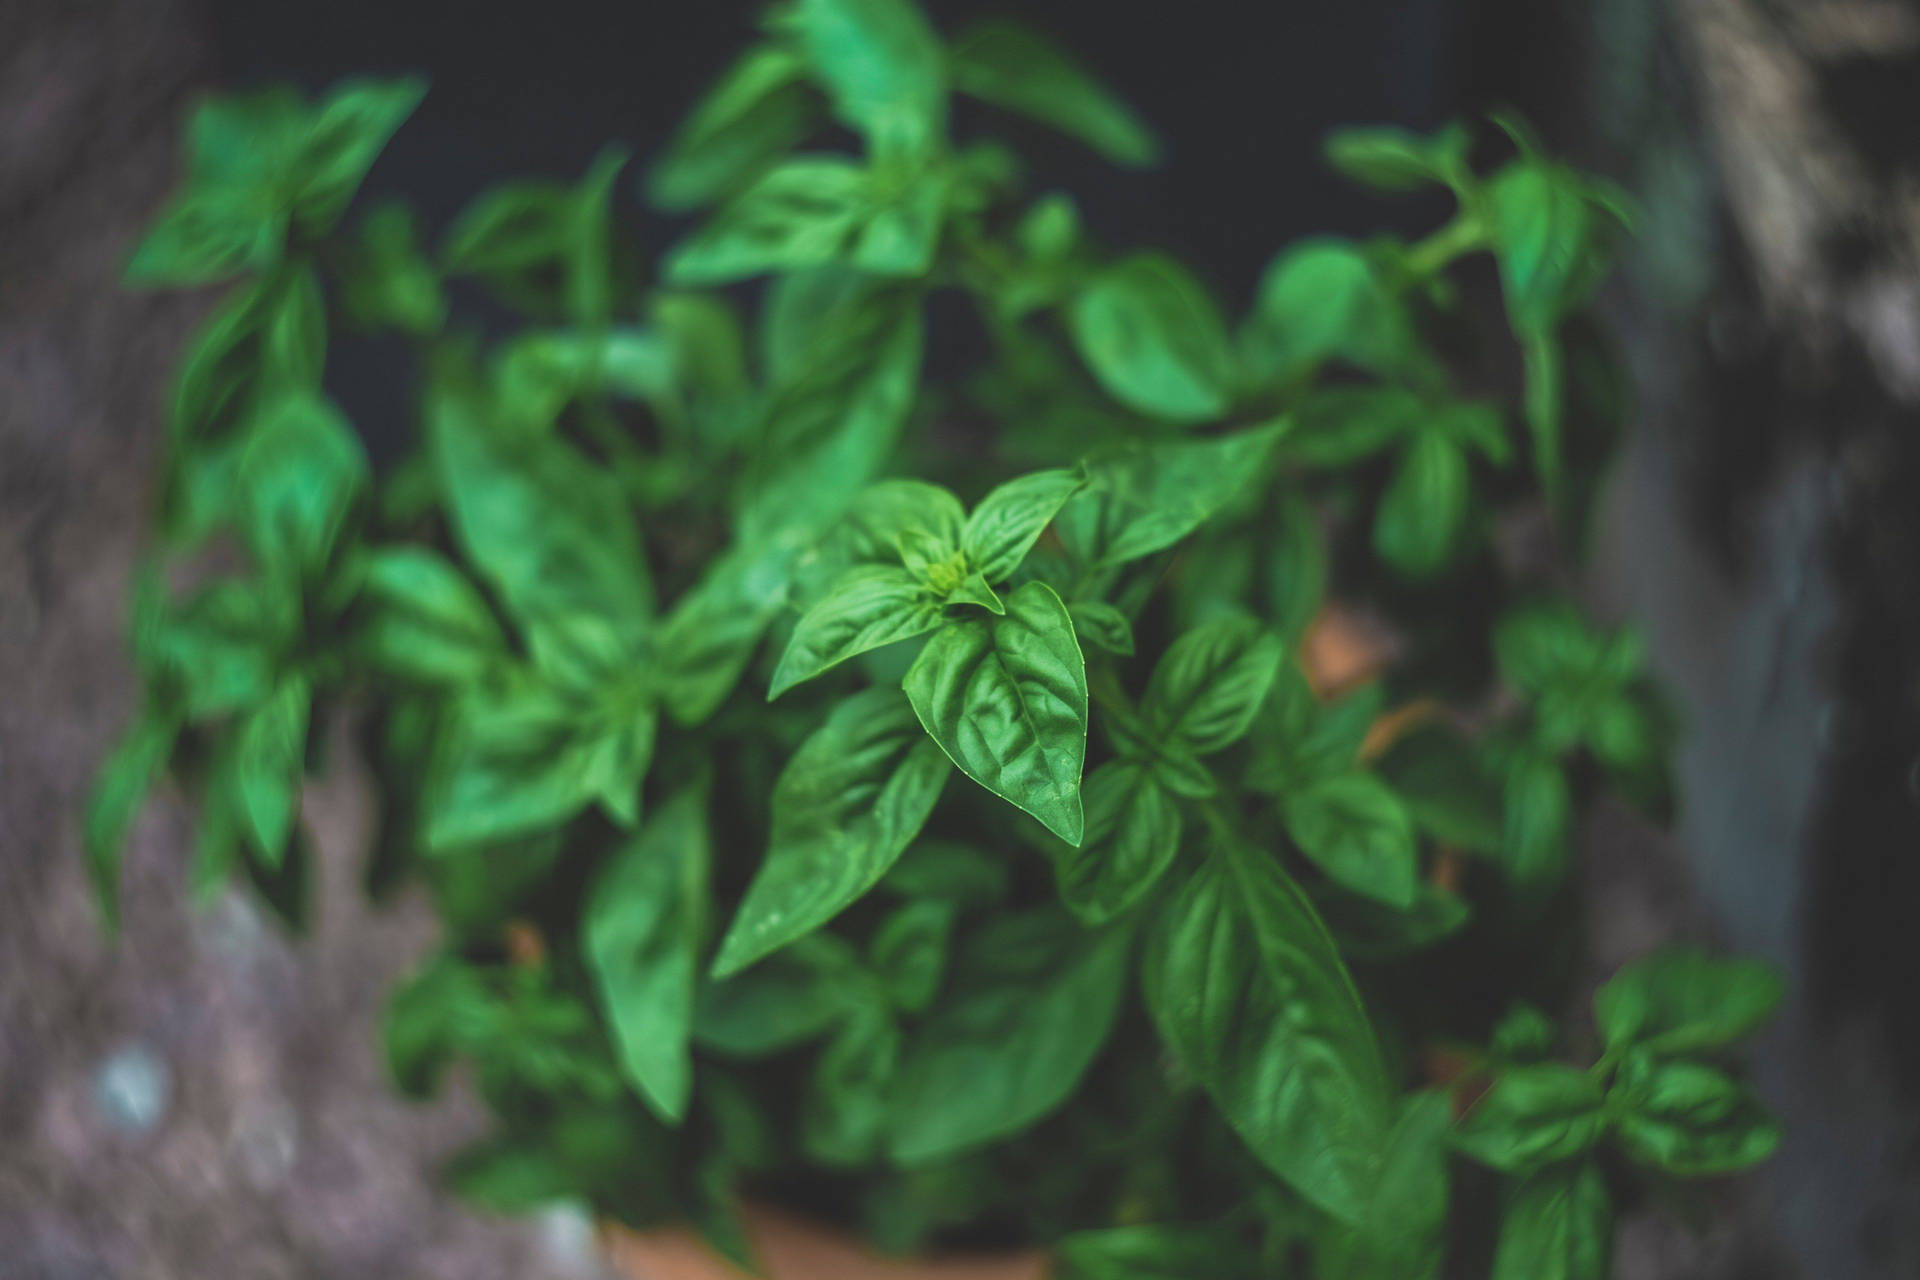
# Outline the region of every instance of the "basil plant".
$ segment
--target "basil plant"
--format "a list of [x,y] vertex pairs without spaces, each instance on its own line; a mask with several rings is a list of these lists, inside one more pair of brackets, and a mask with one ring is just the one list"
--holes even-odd
[[[1336,133],[1330,163],[1370,188],[1450,192],[1453,217],[1423,240],[1315,238],[1281,249],[1236,320],[1177,259],[1095,242],[1067,193],[1034,188],[1007,147],[953,135],[957,99],[1031,118],[1131,167],[1155,161],[1155,136],[1086,71],[1025,27],[990,22],[947,40],[906,0],[782,2],[643,175],[647,199],[692,221],[649,272],[613,210],[630,158],[610,149],[576,180],[516,180],[479,195],[431,246],[405,205],[354,203],[365,172],[425,93],[414,80],[349,80],[314,101],[282,89],[208,99],[189,117],[181,184],[129,261],[132,286],[224,290],[179,365],[132,636],[145,696],[88,809],[88,862],[111,919],[121,844],[145,793],[165,775],[197,811],[196,890],[243,881],[297,927],[316,858],[301,820],[303,780],[343,728],[369,763],[381,818],[365,870],[370,893],[425,892],[442,922],[438,950],[392,994],[385,1046],[398,1088],[423,1095],[462,1062],[498,1123],[446,1171],[460,1192],[497,1211],[567,1199],[631,1224],[686,1220],[751,1266],[741,1198],[781,1203],[896,1250],[1045,1246],[1068,1278],[1604,1277],[1614,1212],[1764,1159],[1778,1134],[1727,1056],[1779,997],[1767,970],[1689,950],[1655,954],[1616,975],[1575,1018],[1580,909],[1569,874],[1582,814],[1608,794],[1661,811],[1671,730],[1635,639],[1591,626],[1561,591],[1623,398],[1604,336],[1585,311],[1629,215],[1611,188],[1548,157],[1520,125]],[[366,334],[412,356],[410,423],[364,438],[326,390],[333,333]]]

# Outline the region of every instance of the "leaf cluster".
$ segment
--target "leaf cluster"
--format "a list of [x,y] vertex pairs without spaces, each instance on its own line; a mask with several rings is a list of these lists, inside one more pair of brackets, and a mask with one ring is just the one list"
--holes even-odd
[[[1664,1178],[1726,1172],[1764,1157],[1775,1131],[1719,1055],[1774,999],[1764,972],[1684,952],[1623,971],[1596,1001],[1602,1059],[1591,1071],[1544,1061],[1554,1030],[1538,1013],[1495,1023],[1511,1000],[1565,998],[1569,875],[1581,814],[1608,789],[1661,805],[1670,730],[1633,637],[1592,627],[1503,529],[1577,535],[1594,457],[1571,443],[1611,425],[1607,352],[1582,314],[1626,217],[1621,199],[1528,139],[1351,129],[1330,140],[1331,163],[1374,188],[1448,188],[1458,212],[1422,241],[1314,239],[1281,250],[1236,324],[1192,271],[1165,254],[1099,245],[1065,193],[1031,195],[1010,150],[953,136],[955,95],[1034,118],[1129,166],[1153,162],[1153,135],[1091,75],[1024,26],[991,22],[945,40],[907,0],[797,0],[779,5],[645,174],[648,199],[697,220],[648,273],[616,203],[627,155],[610,148],[576,181],[515,181],[478,196],[431,247],[404,205],[347,213],[362,176],[423,93],[414,82],[349,81],[315,103],[281,92],[209,100],[189,121],[184,185],[131,257],[132,285],[230,285],[180,363],[152,552],[134,602],[143,711],[104,771],[88,816],[88,859],[111,913],[122,841],[147,789],[169,774],[199,811],[198,886],[244,877],[296,924],[314,872],[300,798],[335,729],[350,725],[380,792],[369,889],[423,888],[444,923],[441,949],[394,994],[386,1046],[397,1085],[420,1094],[465,1062],[499,1125],[448,1172],[478,1202],[510,1210],[568,1197],[634,1223],[686,1217],[737,1256],[742,1191],[853,1223],[886,1248],[1020,1239],[1053,1244],[1070,1277],[1432,1276],[1498,1233],[1497,1275],[1603,1275],[1612,1199],[1643,1167]],[[325,389],[328,332],[341,325],[412,350],[417,414],[380,465]],[[1451,268],[1469,254],[1495,260],[1509,332],[1478,325]],[[1489,394],[1475,352],[1519,350],[1524,384]],[[484,294],[519,319],[504,333],[462,320]],[[1457,1175],[1455,1151],[1501,1172],[1503,1190]],[[1356,617],[1391,636],[1386,659],[1354,640]]]

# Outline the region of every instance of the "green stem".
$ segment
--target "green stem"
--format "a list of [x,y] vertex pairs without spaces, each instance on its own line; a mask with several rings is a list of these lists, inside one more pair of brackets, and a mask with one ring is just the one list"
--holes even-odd
[[1454,260],[1482,247],[1485,241],[1484,227],[1476,215],[1463,211],[1446,225],[1410,247],[1404,259],[1405,267],[1416,276],[1424,278],[1436,274]]

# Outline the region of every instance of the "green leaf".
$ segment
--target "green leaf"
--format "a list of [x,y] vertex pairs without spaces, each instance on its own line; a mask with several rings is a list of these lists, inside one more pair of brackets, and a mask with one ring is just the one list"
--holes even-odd
[[1602,1172],[1592,1160],[1554,1166],[1529,1177],[1515,1192],[1505,1210],[1490,1280],[1605,1280],[1611,1273],[1613,1211]]
[[236,783],[253,848],[270,868],[280,867],[296,819],[305,755],[311,689],[303,678],[294,677],[284,680],[269,699],[251,713],[240,728]]
[[1071,1095],[1113,1028],[1128,967],[1128,934],[1113,930],[1089,934],[1060,913],[1041,911],[995,919],[974,935],[955,968],[948,999],[935,1009],[905,1049],[894,1094],[888,1146],[893,1159],[911,1164],[932,1160],[1018,1133],[1058,1107]]
[[944,757],[917,732],[912,710],[897,691],[870,689],[844,701],[793,755],[774,787],[772,829],[766,859],[750,885],[720,947],[713,969],[718,977],[733,973],[825,923],[874,886],[920,831],[944,785],[950,769]]
[[1004,604],[982,575],[973,572],[945,597],[945,603],[949,605],[971,604],[976,605],[995,615],[1005,615]]
[[1599,1084],[1591,1073],[1557,1063],[1517,1066],[1501,1074],[1460,1123],[1455,1134],[1456,1146],[1477,1161],[1509,1173],[1528,1173],[1549,1164],[1582,1155],[1597,1143],[1605,1123],[1604,1098]]
[[1322,1280],[1431,1280],[1438,1275],[1445,1250],[1449,1185],[1446,1141],[1452,1121],[1451,1101],[1443,1092],[1431,1091],[1408,1096],[1402,1105],[1399,1119],[1388,1137],[1382,1172],[1358,1225],[1336,1230],[1315,1274]]
[[1030,814],[1071,845],[1081,841],[1083,822],[1079,785],[1087,735],[1087,686],[1083,659],[1066,608],[1050,587],[1031,581],[1006,596],[1007,615],[954,619],[934,634],[906,674],[904,686],[916,714],[934,740],[968,776]]
[[1390,126],[1337,129],[1327,136],[1324,148],[1328,161],[1337,171],[1368,186],[1391,191],[1404,191],[1435,183],[1455,183],[1467,176],[1468,131],[1456,122],[1427,137]]
[[1380,773],[1396,792],[1418,831],[1442,845],[1491,856],[1502,848],[1504,815],[1501,779],[1474,742],[1446,727],[1422,726],[1398,738],[1379,762]]
[[1545,161],[1526,158],[1504,167],[1484,188],[1485,213],[1513,326],[1518,332],[1543,332],[1587,300],[1610,264],[1612,245],[1627,222],[1619,197],[1568,167]]
[[956,170],[942,163],[924,162],[904,171],[882,169],[876,173],[875,202],[860,230],[849,261],[860,270],[882,276],[911,278],[925,276],[933,267],[950,203],[955,200]]
[[880,646],[921,635],[941,625],[941,604],[922,581],[903,568],[874,565],[852,568],[837,581],[833,588],[801,617],[773,675],[768,692],[769,700],[846,660]]
[[395,546],[373,549],[366,557],[360,593],[366,615],[356,643],[375,668],[405,678],[455,685],[477,679],[505,656],[505,642],[495,618],[474,586],[448,560],[423,547]]
[[1101,925],[1137,903],[1166,871],[1178,850],[1182,826],[1178,806],[1140,762],[1108,761],[1087,776],[1084,787],[1086,834],[1081,846],[1053,845],[1052,850],[1061,900],[1083,920],[1092,925]]
[[1329,558],[1326,538],[1314,509],[1299,493],[1286,493],[1277,504],[1275,539],[1269,553],[1268,579],[1268,614],[1276,631],[1290,644],[1298,643],[1319,611],[1325,597]]
[[1144,1224],[1076,1232],[1061,1239],[1053,1250],[1064,1280],[1241,1280],[1259,1272],[1259,1263],[1228,1228],[1199,1226]]
[[1180,542],[1247,488],[1259,475],[1281,429],[1262,427],[1204,440],[1136,446],[1105,452],[1087,463],[1088,487],[1068,502],[1055,523],[1063,540],[1078,558],[1090,565],[1113,566],[1149,555]]
[[222,282],[246,273],[266,271],[278,262],[283,250],[286,228],[286,211],[262,200],[259,193],[241,187],[195,188],[180,194],[166,206],[128,260],[123,282],[130,287],[185,287]]
[[493,996],[477,970],[447,955],[440,954],[393,986],[383,1018],[382,1041],[389,1074],[400,1094],[420,1101],[436,1092],[441,1075],[464,1044],[489,1027],[497,1013]]
[[291,199],[294,218],[308,234],[324,234],[338,222],[372,164],[392,136],[416,108],[426,93],[425,80],[410,77],[387,81],[352,79],[338,83],[320,105],[291,167]]
[[1397,796],[1374,775],[1356,771],[1329,777],[1285,793],[1281,806],[1288,833],[1304,855],[1338,884],[1391,906],[1406,909],[1414,903],[1418,887],[1417,847],[1411,820]]
[[1780,1128],[1748,1089],[1715,1068],[1685,1060],[1659,1061],[1643,1053],[1630,1055],[1608,1100],[1619,1148],[1634,1161],[1685,1177],[1725,1174],[1750,1167],[1771,1155],[1780,1143]]
[[791,366],[779,377],[762,410],[761,441],[750,463],[738,533],[748,539],[793,529],[819,529],[838,518],[867,483],[876,478],[893,451],[918,390],[924,331],[917,298],[910,290],[885,289],[857,281],[835,300],[801,310],[792,321],[806,332],[792,341]]
[[117,930],[119,919],[119,880],[124,847],[132,824],[153,785],[164,771],[177,735],[177,725],[167,718],[145,710],[104,761],[87,800],[84,818],[84,842],[87,868],[102,916],[109,931]]
[[1032,117],[1090,145],[1118,164],[1140,168],[1157,162],[1159,148],[1151,132],[1128,107],[1048,41],[1021,24],[1005,21],[987,21],[973,26],[955,41],[952,58],[955,87],[990,104]]
[[921,572],[914,555],[924,564],[942,560],[959,550],[966,514],[958,498],[942,487],[915,480],[895,479],[868,486],[854,500],[834,530],[829,554],[843,555],[853,562],[905,563],[910,570]]
[[1412,577],[1431,575],[1451,561],[1467,521],[1470,493],[1466,455],[1454,441],[1436,430],[1418,431],[1400,459],[1380,503],[1373,530],[1373,546],[1382,559]]
[[908,899],[931,898],[962,904],[993,903],[1005,897],[1009,880],[1007,865],[990,854],[972,846],[944,841],[924,840],[914,843],[883,879],[880,888]]
[[1385,386],[1335,386],[1314,391],[1303,399],[1292,415],[1293,427],[1279,447],[1285,460],[1298,466],[1317,469],[1346,469],[1411,435],[1432,416],[1432,409],[1420,395],[1404,388]]
[[419,337],[440,331],[445,324],[447,305],[437,271],[423,253],[412,213],[405,205],[388,202],[369,212],[360,222],[356,239],[344,245],[337,263],[341,305],[350,322],[363,329],[393,328]]
[[1074,301],[1069,312],[1070,328],[1080,353],[1105,389],[1128,408],[1176,422],[1197,422],[1222,417],[1230,404],[1232,357],[1225,326],[1211,298],[1184,268],[1168,257],[1137,253],[1102,271]]
[[653,612],[651,586],[630,507],[614,477],[554,436],[510,436],[488,421],[472,393],[445,378],[429,399],[429,428],[439,484],[454,531],[465,552],[522,626],[581,616],[600,620],[624,646],[637,645]]
[[1163,1039],[1212,1097],[1223,1116],[1258,1158],[1315,1206],[1346,1222],[1358,1222],[1378,1181],[1390,1122],[1390,1088],[1370,1024],[1332,941],[1303,892],[1272,857],[1224,842],[1163,910],[1148,941],[1143,973],[1147,1006]]
[[714,713],[738,682],[766,630],[787,600],[792,549],[777,543],[770,547],[743,545],[728,551],[674,606],[661,622],[654,645],[654,681],[667,710],[682,726],[702,723]]
[[274,86],[259,90],[215,95],[202,99],[190,113],[187,124],[186,162],[191,181],[197,187],[238,186],[272,172],[283,156],[294,148],[311,113],[298,92],[287,86]]
[[752,1058],[777,1053],[820,1036],[847,1016],[865,995],[866,977],[847,942],[831,935],[816,933],[800,938],[746,970],[708,984],[700,993],[695,1013],[694,1038],[703,1047],[727,1056]]
[[1273,686],[1285,653],[1280,640],[1248,618],[1224,618],[1189,630],[1171,645],[1151,675],[1141,710],[1154,735],[1198,756],[1221,751],[1246,734]]
[[1771,1017],[1783,996],[1783,982],[1772,968],[1758,961],[1718,958],[1693,948],[1675,947],[1661,950],[1624,967],[1596,992],[1593,1003],[1595,1021],[1607,1051],[1617,1053],[1634,1044],[1653,1054],[1687,1053],[1729,1045],[1753,1033]]
[[1504,823],[1501,855],[1511,879],[1526,894],[1536,897],[1554,888],[1563,877],[1568,859],[1572,817],[1572,799],[1566,775],[1556,762],[1534,752],[1521,753],[1509,764],[1504,793]]
[[877,928],[869,946],[869,967],[878,975],[894,1007],[904,1012],[921,1012],[932,1002],[943,977],[957,910],[955,902],[924,900],[907,903],[885,918]]
[[818,114],[817,100],[804,85],[806,65],[796,54],[779,46],[764,44],[752,47],[735,62],[694,108],[648,176],[647,192],[654,206],[673,212],[711,203],[747,182],[807,136]]
[[520,182],[504,185],[481,196],[461,214],[447,235],[441,256],[447,273],[479,276],[502,300],[531,313],[550,316],[565,314],[581,324],[605,325],[613,302],[610,207],[612,186],[627,158],[623,151],[611,147],[601,152],[578,183]]
[[710,844],[702,793],[690,788],[680,792],[652,813],[647,822],[613,854],[588,891],[582,924],[584,956],[611,1029],[623,1072],[652,1108],[666,1121],[677,1122],[684,1116],[693,1078],[689,1047],[694,1013],[698,947],[703,923]]
[[502,185],[480,196],[461,213],[447,233],[441,252],[442,265],[450,275],[478,275],[509,300],[524,306],[531,304],[557,305],[558,298],[551,281],[537,278],[555,272],[568,247],[574,192],[563,183],[530,181]]
[[1340,890],[1324,890],[1315,897],[1316,905],[1344,955],[1359,962],[1393,961],[1434,946],[1460,931],[1473,916],[1472,909],[1463,898],[1425,882],[1417,883],[1412,903],[1404,908],[1394,908],[1369,897]]
[[1384,376],[1423,369],[1428,360],[1421,348],[1408,306],[1382,277],[1370,256],[1350,242],[1328,239],[1308,239],[1288,248],[1272,261],[1261,280],[1254,306],[1240,335],[1242,358],[1251,375],[1266,382],[1280,382],[1335,359]]
[[327,339],[325,306],[317,274],[307,267],[289,267],[238,292],[213,317],[193,345],[182,366],[173,404],[172,425],[181,435],[215,437],[235,430],[258,402],[288,390],[317,390],[323,369]]
[[1080,475],[1070,470],[1060,469],[1032,473],[1001,485],[989,492],[968,516],[959,540],[972,568],[990,582],[1001,582],[1017,568],[1058,511],[1084,483]]
[[833,101],[839,118],[875,144],[917,151],[935,140],[944,125],[946,89],[945,55],[939,39],[911,0],[800,0],[789,14],[808,60]]
[[726,283],[773,271],[790,272],[840,261],[851,252],[853,241],[875,204],[867,170],[851,160],[828,156],[795,157],[766,172],[696,232],[670,250],[664,265],[665,278],[672,284],[685,287]]
[[294,621],[286,596],[256,581],[225,579],[212,584],[156,621],[143,662],[157,686],[179,696],[186,720],[194,723],[254,707],[270,695]]
[[370,470],[364,449],[346,421],[330,403],[316,396],[296,395],[280,400],[259,420],[240,457],[238,478],[242,489],[243,528],[252,551],[270,570],[287,572],[296,577],[311,577],[325,566],[360,493],[368,483]]
[[544,686],[521,682],[497,689],[480,686],[469,691],[440,741],[426,797],[426,843],[431,852],[519,836],[562,822],[599,797],[625,822],[635,818],[639,784],[650,763],[655,724],[651,709],[636,709],[623,718],[602,710],[603,719],[586,719],[581,709]]
[[883,1142],[888,1121],[887,1090],[896,1073],[902,1039],[896,1022],[882,1010],[864,1010],[848,1021],[821,1053],[809,1078],[800,1121],[801,1146],[810,1159],[827,1165],[858,1165],[872,1160]]
[[1135,645],[1132,627],[1125,614],[1112,606],[1099,601],[1075,601],[1068,605],[1076,636],[1084,643],[1119,657],[1133,656]]

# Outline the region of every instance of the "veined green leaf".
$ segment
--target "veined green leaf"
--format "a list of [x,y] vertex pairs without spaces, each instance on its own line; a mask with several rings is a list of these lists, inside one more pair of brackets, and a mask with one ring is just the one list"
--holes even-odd
[[1084,787],[1086,834],[1079,848],[1062,845],[1053,848],[1055,870],[1062,901],[1088,924],[1101,925],[1136,904],[1166,871],[1178,850],[1181,832],[1180,809],[1147,768],[1136,761],[1108,761],[1087,776]]
[[1431,1280],[1439,1274],[1445,1248],[1449,1189],[1447,1136],[1452,1122],[1451,1102],[1444,1092],[1431,1091],[1408,1096],[1401,1105],[1399,1118],[1388,1137],[1382,1172],[1358,1225],[1336,1228],[1317,1268],[1319,1280]]
[[716,975],[731,974],[826,922],[878,882],[926,822],[950,771],[946,759],[918,733],[912,710],[896,690],[872,688],[845,700],[793,756],[774,787],[772,831],[766,860],[747,891],[712,966]]
[[908,672],[903,685],[922,724],[947,755],[971,778],[1026,811],[1072,845],[1081,842],[1083,817],[1079,791],[1087,729],[1087,687],[1084,663],[1066,608],[1050,587],[1030,581],[1005,597],[1006,615],[951,620],[932,637]]
[[1129,447],[1100,454],[1087,463],[1088,487],[1067,502],[1056,522],[1060,535],[1075,555],[1089,564],[1110,566],[1125,563],[1167,548],[1185,538],[1245,489],[1259,474],[1282,428],[1266,426],[1206,440]]
[[1198,756],[1220,751],[1246,734],[1276,680],[1285,652],[1280,640],[1247,618],[1227,618],[1192,629],[1174,642],[1155,669],[1142,702],[1142,713],[1155,733]]
[[889,1152],[898,1161],[916,1165],[1017,1133],[1059,1106],[1069,1096],[1105,1042],[1116,1017],[1128,967],[1130,935],[1118,929],[1089,934],[1060,913],[1041,911],[994,920],[973,937],[952,974],[950,999],[938,1007],[906,1047],[892,1101]]
[[1143,971],[1147,1005],[1163,1039],[1212,1096],[1221,1113],[1257,1157],[1309,1201],[1344,1222],[1359,1222],[1378,1183],[1390,1122],[1391,1091],[1371,1027],[1334,945],[1305,895],[1274,859],[1255,850],[1224,843],[1166,906],[1149,939]]
[[1001,582],[1018,567],[1062,505],[1085,483],[1074,471],[1063,469],[1037,472],[1006,483],[989,492],[969,515],[961,535],[961,545],[973,570],[990,582]]
[[770,701],[796,684],[809,679],[856,655],[881,646],[923,634],[941,624],[941,604],[922,581],[903,568],[870,564],[850,569],[799,621],[771,681],[768,694]]

